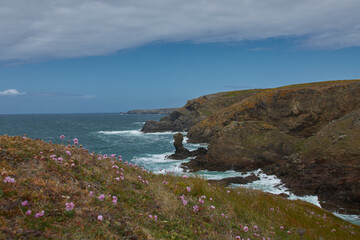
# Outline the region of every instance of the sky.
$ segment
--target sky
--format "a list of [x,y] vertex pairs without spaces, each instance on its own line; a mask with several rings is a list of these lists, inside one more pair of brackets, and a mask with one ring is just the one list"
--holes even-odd
[[307,82],[360,78],[360,0],[304,0],[300,1],[278,0],[200,0],[196,1],[180,0],[125,1],[95,0],[48,1],[44,0],[14,0],[10,1],[0,0],[0,114],[122,112],[134,109],[145,109],[183,106],[187,100],[211,93],[256,88],[268,88]]

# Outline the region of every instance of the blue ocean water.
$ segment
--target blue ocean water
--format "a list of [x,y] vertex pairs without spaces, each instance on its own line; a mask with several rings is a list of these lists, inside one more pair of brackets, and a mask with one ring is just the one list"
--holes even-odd
[[[66,143],[66,141],[75,138],[79,138],[79,143],[92,152],[103,154],[114,154],[121,155],[123,160],[138,164],[155,173],[165,173],[165,171],[171,171],[177,174],[190,174],[181,168],[181,163],[189,160],[189,159],[178,161],[165,158],[174,152],[173,139],[173,133],[169,132],[161,133],[143,133],[139,131],[147,120],[158,120],[164,115],[131,115],[116,113],[106,113],[102,114],[37,114],[15,115],[0,115],[0,135],[6,134],[12,136],[22,136],[25,134],[29,137],[35,139],[42,139],[56,143]],[[281,181],[274,176],[268,176],[259,170],[252,172],[256,175],[259,176],[261,180],[241,186],[258,189],[276,194],[285,193],[289,194],[291,199],[301,199],[320,206],[319,202],[316,196],[307,196],[299,197],[291,194],[285,186],[281,184]],[[194,173],[208,179],[221,179],[226,177],[247,176],[240,172],[228,171],[224,172],[210,171],[205,170]],[[338,215],[338,216],[352,222],[360,225],[360,218],[356,215]],[[207,147],[205,144],[188,144],[185,137],[184,145],[189,149],[193,150],[201,146]],[[60,135],[65,135],[65,140],[60,140]]]

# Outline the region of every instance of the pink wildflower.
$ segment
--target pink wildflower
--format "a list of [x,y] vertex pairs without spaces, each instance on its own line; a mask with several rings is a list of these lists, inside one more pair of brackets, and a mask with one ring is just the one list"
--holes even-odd
[[22,202],[21,205],[23,206],[27,206],[28,205],[28,201],[26,200]]
[[73,163],[72,162],[71,167],[74,167],[76,165]]
[[202,204],[204,204],[204,200],[201,198],[199,198],[199,202]]
[[66,137],[63,135],[61,135],[60,138],[62,140]]
[[245,231],[243,232],[248,232],[249,228],[246,226],[244,226],[243,230]]
[[187,192],[190,192],[191,190],[191,188],[190,187],[186,187]]
[[214,210],[215,208],[216,207],[212,205],[211,204],[210,209]]
[[27,210],[25,213],[26,216],[27,214],[27,216],[31,215],[31,210]]
[[288,234],[291,234],[291,231],[287,231]]
[[188,202],[187,200],[182,200],[183,205],[185,206],[189,203]]
[[102,215],[98,215],[97,219],[100,221],[103,221],[103,216]]
[[280,229],[283,230],[285,228],[282,226],[280,226]]
[[3,179],[4,183],[16,183],[16,180],[15,179],[8,176],[6,177],[5,177],[4,181]]
[[71,156],[71,152],[68,150],[67,149],[66,154],[69,156]]
[[35,214],[35,218],[39,218],[45,215],[44,212],[44,210],[40,212]]
[[258,227],[257,225],[254,225],[253,228],[255,231],[259,228]]
[[89,193],[89,196],[93,196],[94,194],[93,190],[92,192],[91,190]]
[[115,181],[120,181],[120,178],[118,177],[114,178],[117,180]]
[[112,167],[113,169],[117,169],[120,168],[116,165],[113,165]]
[[193,211],[195,212],[199,211],[199,209],[198,205],[194,205],[196,206],[193,206]]
[[66,211],[70,211],[73,210],[74,206],[74,203],[72,202],[68,203],[65,203],[66,207],[65,209]]
[[150,214],[148,216],[151,220],[153,216]]
[[228,195],[230,192],[230,190],[227,190]]
[[61,164],[63,160],[63,158],[61,157],[59,157],[58,160]]
[[118,200],[116,196],[112,196],[113,201],[112,199],[112,201],[115,206],[117,204],[117,200]]
[[155,222],[156,221],[157,221],[158,218],[156,214],[154,217]]
[[335,232],[337,230],[333,229],[332,228],[331,232]]
[[235,236],[235,240],[241,240],[241,237],[239,236]]
[[185,175],[183,175],[183,179],[186,179],[189,178]]
[[101,201],[103,201],[105,199],[105,195],[103,194],[102,194],[97,198]]
[[111,158],[115,158],[116,156],[116,154],[111,154]]

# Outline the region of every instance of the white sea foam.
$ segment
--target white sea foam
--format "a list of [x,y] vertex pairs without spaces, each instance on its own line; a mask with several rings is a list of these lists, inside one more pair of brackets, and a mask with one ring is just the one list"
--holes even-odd
[[166,152],[168,153],[158,154],[147,154],[143,156],[138,157],[134,157],[132,160],[134,162],[140,162],[157,163],[162,163],[173,162],[175,161],[167,158],[165,157],[172,154],[172,152]]
[[333,214],[338,217],[346,220],[355,224],[360,225],[360,216],[358,215],[342,214],[335,212]]
[[134,122],[133,124],[139,125],[143,125],[147,122]]
[[181,164],[190,160],[188,159],[187,159],[179,161],[166,158],[167,155],[171,155],[173,153],[171,152],[166,152],[168,153],[158,154],[147,154],[143,156],[134,157],[131,161],[132,162],[142,166],[156,174],[165,174],[171,172],[174,174],[178,175],[183,174],[185,173],[183,169],[181,168]]
[[321,207],[320,203],[317,196],[308,195],[302,196],[297,196],[291,193],[290,192],[288,199],[293,200],[300,200],[308,202],[313,204],[319,207]]
[[139,130],[125,130],[121,131],[98,131],[97,133],[101,134],[110,135],[126,135],[141,136],[139,135],[144,134]]
[[175,133],[171,132],[164,132],[148,133],[144,133],[140,131],[142,129],[137,129],[139,130],[130,130],[112,131],[98,131],[97,133],[101,134],[110,135],[120,135],[137,136],[144,136],[161,135],[172,135]]

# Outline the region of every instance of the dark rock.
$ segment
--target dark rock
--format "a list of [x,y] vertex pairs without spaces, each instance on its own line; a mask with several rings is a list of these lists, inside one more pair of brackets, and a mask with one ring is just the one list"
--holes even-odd
[[198,148],[197,150],[191,151],[190,151],[183,146],[183,134],[179,133],[178,133],[173,136],[174,137],[174,141],[175,153],[169,156],[166,157],[168,158],[178,160],[186,159],[186,158],[204,155],[207,153],[207,149],[203,148]]
[[174,137],[174,141],[175,153],[167,157],[169,158],[179,160],[187,158],[191,156],[190,151],[183,146],[183,135],[180,133],[178,133],[173,136]]
[[217,182],[223,185],[227,186],[231,184],[231,183],[236,184],[245,184],[250,183],[254,181],[260,180],[261,179],[253,174],[252,175],[245,177],[232,177],[226,178],[219,180],[209,180],[209,182]]

